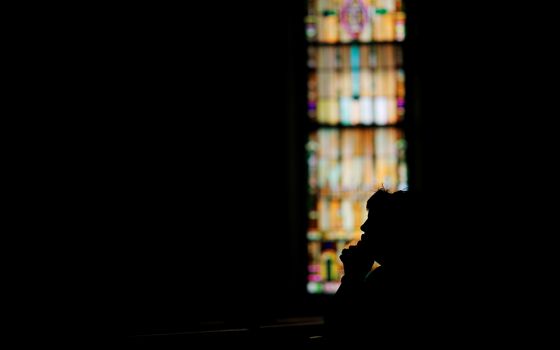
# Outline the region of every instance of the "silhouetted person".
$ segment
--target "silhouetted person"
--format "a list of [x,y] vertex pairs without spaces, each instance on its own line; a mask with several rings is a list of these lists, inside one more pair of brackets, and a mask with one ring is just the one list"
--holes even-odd
[[419,308],[423,285],[421,275],[417,272],[422,270],[420,220],[418,204],[418,198],[410,192],[402,191],[391,193],[383,188],[374,193],[367,202],[368,217],[361,227],[364,233],[358,243],[343,250],[340,257],[344,265],[344,273],[341,283],[326,314],[326,344],[338,346],[367,343],[370,348],[398,348],[421,329],[421,312]]

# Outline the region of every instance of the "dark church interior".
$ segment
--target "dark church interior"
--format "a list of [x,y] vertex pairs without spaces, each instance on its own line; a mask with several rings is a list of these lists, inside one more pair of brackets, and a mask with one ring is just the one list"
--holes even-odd
[[[243,345],[326,348],[323,316],[331,298],[319,273],[310,278],[308,240],[309,219],[309,149],[305,148],[314,125],[309,114],[309,12],[307,0],[251,3],[190,3],[183,8],[136,4],[118,16],[123,19],[110,43],[115,62],[110,66],[115,78],[108,88],[117,102],[113,112],[120,117],[106,124],[118,141],[107,152],[107,170],[112,175],[103,183],[110,194],[106,207],[107,244],[111,246],[106,278],[98,292],[110,301],[93,327],[99,334],[115,335],[130,348],[199,348]],[[540,22],[519,8],[427,1],[363,1],[320,2],[377,6],[376,16],[385,15],[384,3],[398,3],[406,13],[406,36],[401,42],[406,104],[398,124],[406,138],[406,188],[421,193],[439,209],[426,215],[433,221],[430,232],[416,232],[425,237],[429,263],[424,263],[431,297],[424,301],[434,306],[426,317],[438,329],[431,345],[501,345],[523,341],[530,346],[545,338],[548,325],[535,310],[552,310],[549,283],[557,253],[549,243],[554,206],[543,205],[543,196],[557,183],[552,118],[557,112],[558,57],[552,54],[552,13]],[[381,184],[376,182],[364,191],[370,194]],[[316,47],[336,47],[326,41]],[[326,9],[316,17],[331,16]]]

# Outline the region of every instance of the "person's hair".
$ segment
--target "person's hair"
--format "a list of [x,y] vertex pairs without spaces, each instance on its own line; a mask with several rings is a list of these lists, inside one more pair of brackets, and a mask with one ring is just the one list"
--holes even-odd
[[400,190],[392,193],[384,188],[380,188],[369,198],[366,204],[367,210],[373,214],[374,221],[381,220],[385,222],[395,223],[395,220],[399,220],[405,219],[413,213],[411,212],[412,206],[412,195],[407,191]]

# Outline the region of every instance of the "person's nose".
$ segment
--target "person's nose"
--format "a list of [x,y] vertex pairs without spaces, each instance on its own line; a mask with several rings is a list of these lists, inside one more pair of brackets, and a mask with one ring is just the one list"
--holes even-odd
[[361,225],[360,229],[364,232],[366,232],[368,228],[368,220],[367,220]]

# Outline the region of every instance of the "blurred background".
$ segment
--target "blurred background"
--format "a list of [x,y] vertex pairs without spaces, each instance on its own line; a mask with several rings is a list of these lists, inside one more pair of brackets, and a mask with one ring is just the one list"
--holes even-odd
[[342,273],[339,251],[360,239],[360,226],[366,218],[365,201],[381,186],[391,190],[422,189],[422,134],[418,94],[421,75],[418,28],[422,18],[420,10],[399,0],[297,1],[261,4],[257,11],[249,5],[229,4],[213,11],[195,6],[179,14],[171,9],[130,9],[115,50],[123,54],[116,72],[123,84],[118,92],[119,122],[114,124],[120,144],[114,160],[115,216],[123,261],[119,282],[122,287],[122,328],[128,335],[269,325],[289,319],[321,324],[326,303],[337,289]]
[[[548,110],[539,103],[543,96],[512,82],[532,76],[523,64],[533,67],[541,60],[518,47],[515,14],[502,15],[502,7],[482,11],[428,1],[400,0],[296,0],[258,3],[193,4],[180,9],[138,4],[115,13],[117,29],[109,35],[110,53],[101,59],[110,69],[112,82],[102,87],[109,103],[106,109],[107,127],[113,139],[106,147],[108,169],[101,182],[110,195],[103,207],[108,246],[114,247],[111,266],[113,282],[102,291],[118,302],[110,326],[127,336],[232,329],[252,329],[294,323],[320,327],[325,307],[338,286],[342,274],[338,253],[359,238],[367,199],[377,188],[418,190],[449,204],[440,215],[452,221],[441,237],[450,250],[441,253],[457,271],[473,261],[461,259],[476,250],[479,261],[494,255],[488,253],[503,243],[498,228],[495,235],[481,235],[479,220],[472,220],[470,200],[476,200],[476,218],[497,218],[494,204],[475,195],[490,188],[503,208],[521,179],[534,177],[529,168],[519,164],[526,143],[547,141],[519,127]],[[513,58],[516,70],[505,68]],[[533,144],[532,150],[549,148]],[[448,234],[460,228],[461,234]]]

